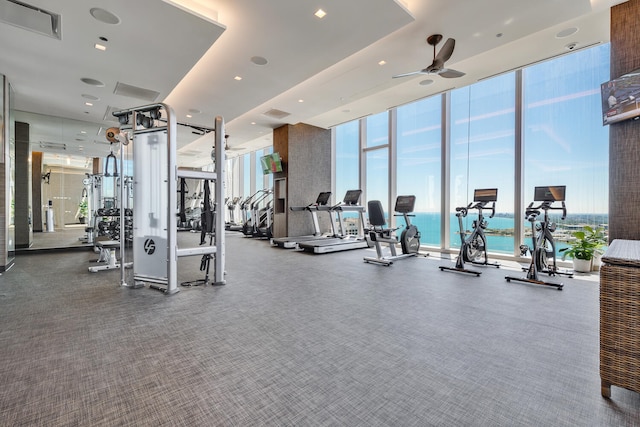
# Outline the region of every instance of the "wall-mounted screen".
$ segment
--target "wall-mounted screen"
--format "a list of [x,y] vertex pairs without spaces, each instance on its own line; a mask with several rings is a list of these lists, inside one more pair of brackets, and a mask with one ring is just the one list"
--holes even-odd
[[277,172],[282,172],[282,164],[281,159],[278,153],[272,153],[261,157],[260,160],[262,169],[264,175]]
[[638,98],[640,98],[640,70],[639,70],[601,84],[601,92],[603,112],[603,125],[607,125],[629,119],[637,119],[640,115],[640,103]]

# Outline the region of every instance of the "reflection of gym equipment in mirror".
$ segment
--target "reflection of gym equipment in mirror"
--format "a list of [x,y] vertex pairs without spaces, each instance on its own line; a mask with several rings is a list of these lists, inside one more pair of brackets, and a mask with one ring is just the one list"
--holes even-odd
[[[417,256],[420,248],[420,233],[416,226],[412,224],[410,218],[415,206],[415,195],[403,195],[397,196],[394,211],[396,212],[395,216],[402,216],[405,222],[405,226],[398,239],[395,232],[402,227],[390,228],[386,228],[386,222],[382,203],[378,200],[372,200],[367,203],[368,210],[369,224],[372,228],[367,228],[365,231],[375,246],[377,257],[364,257],[364,261],[368,263],[375,263],[387,266],[391,265],[394,261],[410,257]],[[381,243],[386,243],[389,249],[390,255],[385,255]],[[402,253],[398,255],[396,247],[399,242],[401,246]]]
[[[526,277],[505,276],[506,282],[517,281],[554,287],[558,290],[562,290],[564,284],[542,281],[538,273],[545,273],[550,276],[565,275],[572,277],[573,273],[562,271],[557,267],[556,258],[557,258],[554,238],[552,234],[556,229],[556,224],[551,221],[548,214],[550,210],[559,210],[563,213],[560,219],[564,220],[566,216],[565,194],[566,186],[546,186],[542,187],[535,187],[534,194],[534,201],[530,203],[526,209],[525,216],[531,224],[532,238],[532,248],[525,245],[520,246],[522,256],[531,253],[531,261],[528,268],[523,268],[527,273]],[[556,202],[561,202],[560,206],[553,206]],[[539,205],[533,206],[538,201]],[[542,220],[539,219],[542,212]]]
[[[120,130],[116,128],[111,128],[106,131],[107,138],[111,145],[110,153],[105,160],[103,175],[87,175],[85,183],[89,182],[90,192],[94,201],[91,205],[97,207],[92,213],[93,222],[87,229],[92,235],[88,240],[94,244],[94,250],[99,253],[97,261],[100,265],[88,267],[90,272],[96,272],[120,268],[121,264],[116,257],[116,249],[120,247],[120,259],[124,259],[124,247],[132,243],[133,213],[131,206],[132,200],[132,179],[124,173],[118,173],[118,160],[113,151],[113,144],[121,144],[120,149],[121,170],[124,171],[124,151],[128,145],[128,134],[120,134]],[[132,267],[132,262],[124,262],[122,268],[128,268]]]
[[[487,253],[487,241],[484,231],[487,227],[488,223],[484,218],[483,209],[491,209],[490,219],[495,215],[495,203],[497,200],[497,188],[489,189],[474,189],[474,201],[465,207],[456,207],[456,216],[458,219],[461,244],[460,250],[456,260],[455,267],[443,266],[439,267],[441,271],[449,271],[473,274],[480,276],[481,272],[476,270],[472,270],[465,268],[465,262],[468,263],[481,266],[492,266],[499,268],[499,263],[489,263]],[[473,231],[467,236],[463,222],[463,218],[467,216],[468,211],[474,209],[478,209],[478,218],[472,222]],[[492,203],[490,207],[486,207],[488,203]]]

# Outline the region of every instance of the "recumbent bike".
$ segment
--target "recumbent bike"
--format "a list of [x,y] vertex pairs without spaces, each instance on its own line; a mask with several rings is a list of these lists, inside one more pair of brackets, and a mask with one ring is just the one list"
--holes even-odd
[[[482,272],[465,268],[465,262],[477,265],[492,266],[499,268],[501,264],[495,263],[489,263],[487,255],[487,243],[484,231],[488,224],[483,215],[483,209],[491,209],[490,219],[495,215],[495,203],[497,200],[497,188],[490,189],[474,189],[474,201],[465,207],[456,207],[456,216],[458,219],[461,243],[459,254],[454,267],[444,266],[439,267],[441,271],[449,271],[473,274],[479,277]],[[472,222],[473,230],[467,237],[462,218],[466,217],[470,209],[478,209],[478,218]],[[487,203],[491,203],[491,207],[487,208]]]
[[[523,268],[527,273],[526,277],[519,277],[505,276],[506,282],[517,281],[554,287],[558,290],[562,290],[564,284],[542,281],[538,273],[546,273],[550,276],[563,275],[572,277],[574,273],[561,271],[557,266],[555,241],[552,233],[556,228],[556,224],[549,219],[548,210],[562,210],[561,220],[565,220],[566,215],[565,194],[566,186],[544,186],[534,188],[534,202],[530,203],[525,212],[525,216],[531,224],[532,238],[532,248],[525,245],[520,245],[521,255],[531,254],[531,261],[528,268]],[[556,202],[561,202],[561,206],[552,206]],[[543,210],[543,221],[539,219]],[[541,203],[537,206],[533,206],[537,202]]]
[[[410,195],[406,196],[397,196],[394,212],[398,213],[394,216],[403,216],[406,225],[400,236],[400,241],[402,254],[398,254],[396,248],[398,240],[394,233],[399,227],[391,229],[386,227],[386,222],[382,203],[378,200],[373,200],[368,202],[368,210],[369,222],[372,227],[365,230],[368,234],[370,239],[375,245],[377,257],[364,257],[365,262],[377,263],[387,266],[391,265],[396,260],[418,255],[420,244],[420,233],[417,227],[411,223],[409,214],[414,211],[415,203],[415,196]],[[389,247],[391,256],[384,256],[381,243],[387,243]]]

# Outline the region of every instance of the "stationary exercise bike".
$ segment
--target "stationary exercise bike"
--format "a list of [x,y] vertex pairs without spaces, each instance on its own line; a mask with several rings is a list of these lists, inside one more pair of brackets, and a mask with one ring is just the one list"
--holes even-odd
[[[414,211],[415,201],[415,196],[411,195],[409,196],[398,196],[396,202],[394,210],[398,215],[394,216],[403,216],[406,225],[400,235],[400,241],[402,254],[398,254],[396,248],[398,240],[394,233],[400,227],[392,229],[386,228],[386,222],[383,209],[382,204],[379,200],[373,200],[368,202],[368,209],[369,223],[373,227],[365,230],[368,234],[370,239],[375,245],[377,257],[364,257],[364,261],[381,264],[387,266],[391,265],[396,260],[418,255],[420,244],[420,233],[417,227],[411,223],[409,214]],[[391,255],[384,257],[381,243],[387,243],[389,247]]]
[[[520,245],[521,255],[531,254],[531,261],[528,268],[523,268],[527,273],[526,277],[519,277],[505,276],[506,282],[517,281],[554,287],[558,290],[562,290],[564,284],[542,281],[538,273],[546,273],[550,276],[563,275],[572,277],[574,273],[562,271],[557,267],[555,242],[552,233],[556,228],[556,224],[549,220],[548,210],[562,210],[562,215],[561,219],[564,220],[566,216],[565,194],[566,186],[545,186],[543,187],[535,187],[534,196],[534,202],[530,203],[525,212],[526,219],[531,223],[532,237],[532,248],[525,245]],[[561,202],[561,206],[552,206],[556,202]],[[543,211],[542,220],[538,219]],[[541,203],[537,206],[533,206],[537,202]]]
[[[477,265],[493,266],[499,268],[501,264],[488,262],[486,237],[484,231],[488,224],[483,215],[483,208],[491,209],[490,219],[495,215],[495,203],[497,200],[497,188],[491,189],[478,189],[474,190],[474,201],[465,207],[456,207],[456,217],[458,218],[461,243],[459,254],[456,260],[455,267],[443,266],[439,267],[441,271],[450,271],[473,274],[479,277],[482,272],[465,268],[465,262]],[[469,209],[478,209],[478,218],[472,222],[473,231],[467,237],[463,224],[462,218],[467,216]],[[491,203],[491,208],[486,207],[487,203]]]

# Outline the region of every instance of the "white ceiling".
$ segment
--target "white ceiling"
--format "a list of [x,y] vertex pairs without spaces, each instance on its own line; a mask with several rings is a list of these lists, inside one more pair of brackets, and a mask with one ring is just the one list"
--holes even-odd
[[[621,0],[353,0],[321,0],[313,2],[284,0],[177,0],[160,2],[156,0],[95,0],[89,3],[72,0],[20,0],[61,15],[62,41],[0,22],[0,71],[12,82],[17,119],[30,123],[32,150],[43,151],[39,141],[64,142],[67,149],[51,151],[64,156],[102,156],[109,152],[100,129],[115,125],[110,111],[164,101],[174,109],[179,121],[212,128],[215,115],[224,116],[232,156],[269,145],[274,127],[302,122],[322,127],[329,127],[456,87],[463,87],[484,78],[569,52],[566,46],[573,43],[576,50],[609,41],[609,8]],[[395,80],[390,76],[424,68],[432,62],[433,50],[424,40],[435,32],[456,39],[456,48],[446,66],[467,73],[459,79],[420,75]],[[178,137],[179,164],[196,167],[208,163],[212,136],[198,137],[184,127]],[[118,82],[159,93],[152,101],[114,93]],[[94,7],[106,9],[120,18],[119,24],[107,24],[94,19],[88,11]],[[290,114],[280,119],[263,114],[273,108]],[[81,77],[103,81],[104,87],[91,86],[80,81]],[[94,49],[100,37],[105,37],[106,52]],[[556,37],[561,31],[574,27],[578,31],[567,37]],[[312,15],[319,6],[328,13],[322,20]],[[257,56],[267,59],[267,65],[256,65],[250,58]],[[419,84],[428,78],[432,84]]]

